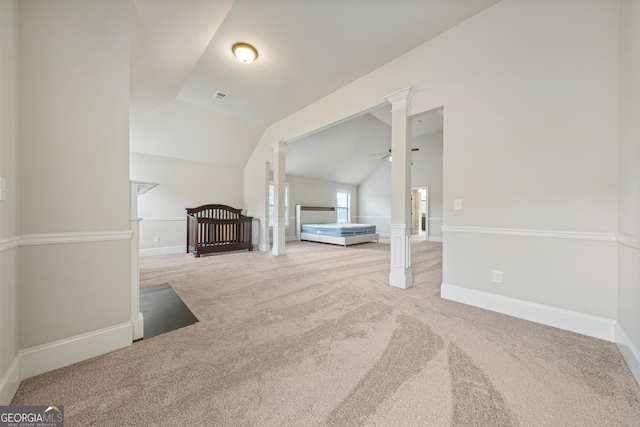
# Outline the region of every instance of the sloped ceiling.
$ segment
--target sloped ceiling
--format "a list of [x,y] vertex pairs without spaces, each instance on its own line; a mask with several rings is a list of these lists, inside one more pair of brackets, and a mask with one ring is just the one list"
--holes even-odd
[[[214,0],[133,0],[131,24],[131,147],[132,151],[243,167],[266,127],[392,60],[494,4],[499,0]],[[242,64],[232,55],[231,47],[235,42],[248,42],[259,50],[259,58],[251,65]],[[344,137],[341,147],[352,144],[348,151],[359,153],[360,139]],[[293,170],[302,170],[295,157],[304,158],[301,148],[296,147],[297,154],[288,161]],[[321,162],[330,162],[331,149],[315,153]],[[358,117],[358,124],[380,128],[379,123]],[[212,98],[218,90],[229,95],[223,102]],[[353,126],[339,126],[356,135]],[[310,147],[308,143],[296,142],[299,146]],[[360,134],[371,134],[372,130],[363,130]]]

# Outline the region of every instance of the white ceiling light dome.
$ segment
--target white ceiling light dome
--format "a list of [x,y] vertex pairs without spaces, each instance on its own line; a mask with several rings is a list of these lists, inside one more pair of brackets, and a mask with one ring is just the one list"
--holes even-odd
[[234,54],[240,62],[247,64],[251,63],[258,57],[258,53],[256,49],[252,46],[246,43],[237,43],[233,45],[232,50]]

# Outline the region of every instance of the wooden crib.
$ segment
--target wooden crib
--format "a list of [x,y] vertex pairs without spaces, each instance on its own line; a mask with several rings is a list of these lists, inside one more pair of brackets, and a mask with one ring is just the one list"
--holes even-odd
[[252,250],[252,217],[243,216],[240,210],[225,205],[213,204],[191,208],[187,208],[187,253],[192,252],[197,258],[202,254],[215,252],[232,251],[245,249]]

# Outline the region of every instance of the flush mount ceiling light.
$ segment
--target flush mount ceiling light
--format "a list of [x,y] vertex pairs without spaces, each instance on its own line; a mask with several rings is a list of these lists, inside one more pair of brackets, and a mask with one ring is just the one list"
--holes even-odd
[[248,44],[244,43],[237,43],[233,45],[232,50],[234,54],[240,62],[247,64],[251,63],[257,58],[258,54],[257,50],[252,46]]

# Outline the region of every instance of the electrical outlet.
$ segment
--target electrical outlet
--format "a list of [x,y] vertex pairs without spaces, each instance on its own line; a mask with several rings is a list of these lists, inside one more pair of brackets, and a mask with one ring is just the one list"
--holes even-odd
[[503,281],[503,275],[502,271],[493,271],[493,282],[496,283],[502,283]]
[[160,242],[160,238],[161,237],[157,236],[154,238],[154,242],[156,243],[159,243]]
[[454,210],[462,210],[462,199],[454,199]]

